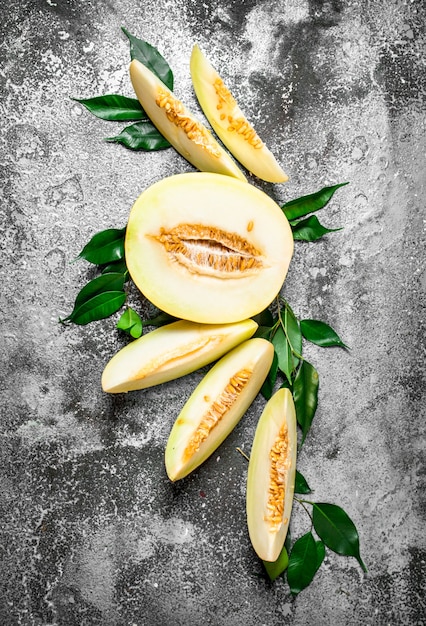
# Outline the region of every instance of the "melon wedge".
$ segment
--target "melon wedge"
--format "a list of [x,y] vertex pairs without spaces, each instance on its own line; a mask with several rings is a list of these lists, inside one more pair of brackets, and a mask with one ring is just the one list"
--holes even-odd
[[290,390],[281,387],[267,403],[258,422],[253,442],[248,469],[246,503],[248,531],[252,545],[259,558],[267,562],[275,562],[281,553],[287,533],[292,507],[295,481],[297,446],[297,427],[294,403]]
[[174,95],[162,81],[148,68],[135,58],[130,64],[130,78],[137,98],[150,119],[160,132],[184,158],[201,171],[214,172],[235,177],[245,182],[246,178],[240,169],[214,138],[211,133]]
[[273,359],[274,349],[270,342],[260,338],[253,338],[244,342],[220,359],[206,375],[185,404],[172,429],[166,446],[165,457],[166,470],[170,480],[175,481],[186,476],[204,462],[218,447],[238,423],[257,395],[269,371]]
[[234,157],[248,170],[260,179],[270,182],[278,183],[287,181],[288,177],[271,152],[261,140],[254,129],[241,110],[235,99],[207,58],[203,54],[198,45],[194,45],[190,62],[190,68],[193,85],[197,98],[204,113],[215,132]]
[[126,263],[132,279],[145,297],[162,310],[175,317],[203,323],[223,324],[248,319],[266,308],[282,288],[292,256],[294,243],[291,228],[281,208],[265,193],[251,185],[230,177],[211,173],[190,173],[171,176],[153,184],[140,195],[131,210],[126,231],[125,246]]
[[252,319],[228,325],[204,325],[181,320],[151,331],[127,345],[114,355],[103,371],[101,382],[104,391],[110,393],[118,393],[147,388],[178,378],[196,370],[216,360],[243,341],[251,337],[257,329],[257,325]]

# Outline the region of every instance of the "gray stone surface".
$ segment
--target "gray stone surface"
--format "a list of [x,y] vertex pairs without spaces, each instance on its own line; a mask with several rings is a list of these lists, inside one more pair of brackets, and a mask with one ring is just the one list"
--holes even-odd
[[[0,621],[1,625],[211,626],[425,624],[424,376],[425,216],[425,7],[422,1],[323,0],[139,2],[124,0],[26,0],[2,7],[1,260],[2,265],[1,318],[1,462]],[[354,560],[330,552],[311,586],[293,599],[284,580],[269,584],[250,546],[244,523],[246,461],[236,450],[237,445],[249,453],[256,422],[264,402],[260,396],[231,436],[203,467],[177,485],[170,484],[164,471],[163,451],[171,425],[202,371],[162,387],[111,398],[100,390],[100,376],[105,363],[125,341],[111,319],[84,327],[62,327],[57,318],[70,312],[78,289],[92,276],[87,262],[70,263],[95,231],[125,225],[132,202],[154,180],[193,168],[172,150],[142,155],[102,141],[121,129],[120,124],[98,120],[71,99],[110,93],[132,94],[128,73],[128,44],[120,26],[159,48],[174,69],[176,94],[199,113],[189,78],[189,54],[197,41],[237,95],[246,112],[292,178],[287,185],[260,185],[280,202],[348,180],[321,216],[325,225],[345,228],[314,244],[298,244],[284,292],[297,314],[330,323],[351,347],[350,352],[306,346],[306,354],[321,374],[320,401],[313,428],[299,457],[299,467],[314,489],[314,499],[342,505],[358,526],[367,575]],[[291,529],[295,537],[309,528],[309,521],[300,506],[295,506]]]

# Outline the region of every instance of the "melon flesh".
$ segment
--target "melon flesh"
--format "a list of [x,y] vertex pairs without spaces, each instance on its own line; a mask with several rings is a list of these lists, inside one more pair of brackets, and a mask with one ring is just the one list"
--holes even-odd
[[294,403],[290,390],[282,388],[273,395],[266,405],[257,425],[253,442],[248,469],[246,502],[248,531],[252,545],[259,558],[268,562],[275,562],[281,553],[287,533],[292,507],[295,481],[297,446],[297,427]]
[[181,320],[164,326],[150,332],[130,343],[113,356],[104,369],[101,382],[103,390],[110,393],[118,393],[147,388],[178,378],[196,370],[216,360],[234,347],[254,334],[258,325],[252,320],[246,320],[237,323],[224,325],[204,325]]
[[209,173],[191,173],[175,175],[157,182],[142,193],[131,210],[126,231],[125,247],[126,261],[132,280],[146,297],[160,309],[178,318],[204,323],[229,323],[252,317],[267,307],[279,292],[285,279],[293,252],[294,243],[291,228],[281,209],[268,195],[251,185],[227,176]]
[[231,153],[243,166],[260,179],[275,183],[288,181],[288,177],[277,161],[271,151],[267,148],[241,110],[237,102],[219,75],[196,44],[191,53],[190,69],[194,90],[203,112],[218,136]]
[[184,158],[201,171],[214,172],[235,177],[245,182],[246,178],[240,169],[229,155],[219,144],[208,129],[180,102],[161,80],[148,68],[135,58],[130,64],[130,78],[138,100],[150,119],[160,132]]
[[183,408],[172,429],[166,446],[165,459],[166,470],[170,480],[175,481],[186,476],[205,461],[217,448],[235,427],[254,400],[267,376],[273,359],[274,349],[269,341],[259,338],[253,338],[244,342],[220,359],[206,375],[197,387]]

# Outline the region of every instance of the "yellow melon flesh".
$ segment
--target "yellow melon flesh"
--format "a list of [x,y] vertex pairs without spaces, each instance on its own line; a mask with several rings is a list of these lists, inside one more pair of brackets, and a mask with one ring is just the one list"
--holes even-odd
[[233,429],[247,410],[260,390],[272,363],[274,351],[271,343],[261,338],[254,338],[244,342],[219,360],[201,381],[183,408],[172,429],[166,446],[165,459],[166,470],[170,480],[175,481],[186,476],[204,462],[218,447]]
[[201,171],[214,172],[235,177],[245,182],[246,178],[234,161],[223,149],[214,138],[209,130],[184,106],[155,74],[135,58],[130,64],[130,75],[133,88],[140,103],[150,119],[160,132],[184,158]]
[[246,502],[248,531],[254,550],[263,561],[272,562],[276,561],[283,548],[288,529],[293,500],[296,468],[297,440],[297,430],[295,409],[291,392],[287,389],[279,389],[267,403],[257,425],[252,447],[248,469]]
[[286,276],[293,251],[293,239],[290,226],[281,209],[269,196],[253,186],[230,177],[209,173],[192,173],[172,176],[156,183],[142,193],[131,210],[126,231],[125,250],[127,266],[133,281],[145,296],[160,309],[178,318],[204,323],[229,323],[252,317],[268,306],[280,290]]
[[113,356],[104,369],[101,382],[103,390],[110,393],[118,393],[147,388],[178,378],[196,370],[214,361],[243,341],[251,337],[257,329],[257,324],[252,320],[246,320],[234,324],[220,325],[204,325],[181,320],[159,328],[144,335],[126,346]]
[[205,115],[216,133],[231,153],[243,166],[260,179],[275,183],[288,181],[288,177],[271,152],[261,140],[250,123],[244,115],[235,99],[217,72],[203,54],[196,44],[192,51],[190,65],[191,76],[196,96]]

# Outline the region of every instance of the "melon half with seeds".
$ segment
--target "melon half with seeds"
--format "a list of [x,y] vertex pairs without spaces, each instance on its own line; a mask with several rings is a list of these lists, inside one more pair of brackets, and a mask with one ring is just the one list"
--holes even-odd
[[288,181],[288,177],[272,153],[260,138],[241,110],[237,102],[217,72],[201,51],[196,44],[191,52],[190,69],[194,90],[203,111],[215,132],[234,157],[247,169],[257,177],[266,181],[275,183]]
[[202,323],[219,324],[235,322],[253,317],[268,306],[281,289],[293,254],[293,238],[290,226],[282,210],[268,195],[251,185],[230,177],[211,173],[190,173],[171,176],[153,184],[140,195],[131,210],[126,231],[125,246],[126,263],[132,279],[145,297],[157,307],[175,317]]
[[167,87],[152,71],[135,58],[130,64],[130,75],[132,84],[138,100],[150,119],[160,132],[172,145],[175,149],[193,165],[201,171],[214,172],[235,177],[245,181],[246,178],[240,169],[230,156],[219,144],[210,132]]
[[290,389],[280,388],[267,403],[258,422],[253,442],[248,469],[246,502],[248,530],[252,545],[259,558],[267,562],[275,562],[281,553],[287,534],[292,507],[295,482],[297,446],[297,428],[295,408]]
[[175,481],[186,476],[204,462],[218,447],[235,427],[252,403],[266,378],[272,363],[274,352],[273,344],[263,338],[253,338],[244,342],[220,359],[205,376],[184,406],[171,431],[166,448],[165,457],[166,470],[170,480]]

